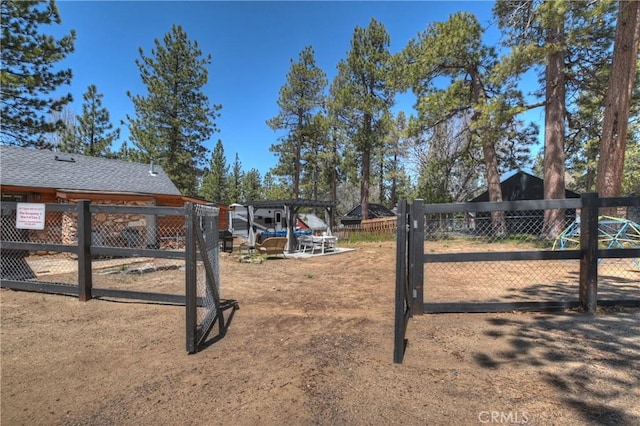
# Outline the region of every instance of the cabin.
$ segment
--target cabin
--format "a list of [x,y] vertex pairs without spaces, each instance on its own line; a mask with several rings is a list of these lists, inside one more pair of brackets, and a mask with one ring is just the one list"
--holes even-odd
[[[544,199],[544,180],[523,171],[519,171],[500,182],[503,201],[541,200]],[[505,212],[508,233],[517,233],[538,234],[542,231],[544,220],[544,210],[523,212],[515,211],[509,211]],[[490,232],[491,212],[477,212],[474,218],[476,232]],[[576,209],[567,209],[565,212],[565,220],[567,225],[576,219]],[[489,195],[488,190],[468,201],[472,203],[489,201]],[[580,195],[565,188],[565,198],[580,198]]]
[[[345,226],[349,226],[360,225],[362,220],[362,205],[360,204],[353,208],[343,216],[341,218],[341,225]],[[396,213],[384,206],[380,204],[370,203],[368,206],[368,219],[373,219],[389,217],[396,217]]]
[[[118,205],[183,207],[186,202],[209,204],[205,199],[183,196],[160,166],[102,158],[2,145],[0,149],[0,196],[2,201],[33,203],[76,203],[80,200],[90,200],[92,204]],[[157,246],[164,230],[184,229],[184,217],[147,215],[133,215],[115,218],[108,214],[96,214],[92,220],[101,224],[113,224],[121,229],[124,236],[137,235],[137,243],[141,246]],[[63,244],[71,244],[75,236],[75,221],[69,220],[63,223],[61,231]],[[220,212],[219,228],[223,230],[228,228],[227,217],[228,207],[219,204]],[[16,214],[3,210],[2,227],[15,226],[15,218],[4,218],[5,214]]]

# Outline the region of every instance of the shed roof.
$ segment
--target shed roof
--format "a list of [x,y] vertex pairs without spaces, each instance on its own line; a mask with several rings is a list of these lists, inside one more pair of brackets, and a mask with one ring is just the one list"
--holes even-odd
[[154,165],[152,174],[151,165],[73,154],[58,153],[47,150],[37,150],[19,147],[2,145],[0,149],[0,183],[4,185],[84,191],[121,192],[147,194],[182,195],[160,166]]
[[[502,193],[502,197],[504,201],[535,200],[540,199],[544,199],[544,180],[523,171],[518,172],[500,182]],[[485,191],[469,202],[489,202],[489,191]],[[570,190],[565,189],[565,198],[579,198],[580,195]]]
[[[373,219],[371,218],[389,217],[396,216],[396,213],[380,204],[370,203],[368,205],[368,218]],[[345,215],[345,217],[354,218],[362,218],[362,205],[360,204],[356,206]]]

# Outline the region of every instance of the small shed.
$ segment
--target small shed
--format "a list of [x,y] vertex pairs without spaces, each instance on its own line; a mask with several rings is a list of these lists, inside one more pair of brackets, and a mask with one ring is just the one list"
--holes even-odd
[[[544,199],[544,180],[523,171],[519,171],[501,182],[502,197],[503,201],[541,200]],[[542,231],[544,220],[544,210],[522,212],[516,211],[509,211],[505,212],[507,224],[507,229],[509,233],[525,233],[538,234]],[[486,229],[488,233],[491,228],[488,224],[491,220],[491,212],[479,212],[475,214],[476,230]],[[469,202],[489,202],[489,194],[487,189]],[[567,209],[565,213],[566,224],[570,223],[576,219],[576,209]],[[580,198],[579,194],[565,188],[565,198]],[[484,221],[488,225],[483,225]]]
[[[344,215],[341,219],[341,224],[345,226],[360,225],[362,220],[362,206],[360,203]],[[368,206],[368,218],[371,219],[389,217],[396,217],[396,213],[384,206],[380,204],[370,203]]]

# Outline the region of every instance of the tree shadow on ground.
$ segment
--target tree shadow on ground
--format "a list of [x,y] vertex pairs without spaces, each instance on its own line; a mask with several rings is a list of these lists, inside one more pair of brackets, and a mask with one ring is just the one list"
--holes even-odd
[[564,404],[572,408],[587,423],[625,425],[640,424],[640,417],[637,413],[640,395],[640,309],[614,309],[602,310],[596,316],[573,312],[565,312],[557,314],[538,314],[517,319],[507,318],[492,318],[488,320],[493,327],[486,332],[487,336],[507,340],[510,349],[500,352],[480,352],[475,354],[475,361],[483,368],[496,370],[507,366],[530,366],[538,368],[542,379],[558,391]]

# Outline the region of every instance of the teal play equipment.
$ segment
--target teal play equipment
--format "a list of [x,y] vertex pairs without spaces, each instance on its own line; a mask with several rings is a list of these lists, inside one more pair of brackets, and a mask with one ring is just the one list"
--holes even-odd
[[[599,246],[606,249],[617,248],[640,248],[640,224],[624,218],[619,218],[608,216],[599,216],[598,221],[598,236]],[[553,246],[553,250],[577,249],[580,245],[580,217],[578,216],[576,220],[569,225],[555,240]],[[640,266],[640,260],[633,257],[633,261],[636,266]]]

